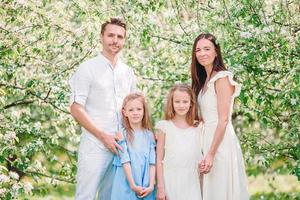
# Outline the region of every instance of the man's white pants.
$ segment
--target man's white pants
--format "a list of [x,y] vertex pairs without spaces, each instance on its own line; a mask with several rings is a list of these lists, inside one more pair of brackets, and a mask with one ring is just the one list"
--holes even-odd
[[86,133],[82,133],[81,137],[78,156],[78,169],[76,178],[77,182],[76,189],[75,200],[92,200],[96,199],[103,200],[110,200],[112,183],[113,181],[113,173],[112,166],[113,154],[98,141],[95,141],[91,136]]

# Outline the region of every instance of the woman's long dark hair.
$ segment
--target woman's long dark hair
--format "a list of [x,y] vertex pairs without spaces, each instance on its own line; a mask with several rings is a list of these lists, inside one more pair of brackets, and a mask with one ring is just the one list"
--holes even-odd
[[197,44],[200,39],[206,39],[213,43],[217,55],[213,63],[213,68],[211,73],[214,71],[219,72],[217,71],[222,71],[227,70],[224,64],[221,53],[220,47],[216,40],[215,36],[209,33],[201,33],[195,40],[193,45],[192,56],[191,70],[192,84],[192,88],[194,91],[197,97],[198,97],[200,91],[204,86],[207,76],[204,66],[201,65],[198,61],[196,57],[196,48]]

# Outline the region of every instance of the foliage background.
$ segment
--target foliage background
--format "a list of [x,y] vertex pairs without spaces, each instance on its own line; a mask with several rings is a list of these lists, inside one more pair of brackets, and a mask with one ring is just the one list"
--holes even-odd
[[[299,123],[300,69],[299,65],[300,45],[299,37],[300,29],[300,0],[292,0],[136,0],[68,1],[46,0],[37,1],[31,0],[2,0],[0,4],[0,140],[0,197],[4,199],[14,199],[21,196],[30,199],[32,195],[48,195],[54,187],[62,188],[68,185],[74,187],[76,168],[76,151],[79,140],[79,127],[69,114],[68,95],[69,95],[68,80],[80,62],[96,55],[101,48],[99,33],[101,23],[113,16],[122,16],[128,24],[128,34],[127,43],[122,55],[127,64],[133,68],[139,80],[139,86],[147,95],[151,107],[153,122],[161,118],[164,99],[167,89],[177,81],[190,83],[189,69],[193,39],[201,32],[210,32],[216,35],[222,47],[223,56],[230,70],[235,72],[235,78],[243,85],[243,90],[236,102],[233,119],[237,134],[240,139],[247,164],[247,174],[253,178],[267,173],[272,177],[289,174],[300,179],[300,128]],[[274,187],[271,194],[253,194],[252,199],[300,199],[299,189],[293,193],[280,193]]]

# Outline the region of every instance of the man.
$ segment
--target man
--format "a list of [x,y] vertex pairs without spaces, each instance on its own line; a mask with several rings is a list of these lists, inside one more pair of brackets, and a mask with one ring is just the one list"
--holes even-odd
[[112,18],[103,24],[101,30],[102,51],[100,55],[81,64],[76,72],[72,77],[70,81],[71,91],[71,114],[79,123],[82,127],[82,133],[79,146],[77,180],[75,200],[89,200],[95,199],[98,190],[98,198],[102,200],[106,200],[110,199],[112,180],[112,166],[113,154],[116,154],[121,147],[117,144],[116,140],[115,133],[120,130],[121,122],[121,118],[120,111],[123,99],[126,95],[135,90],[135,77],[133,71],[118,58],[118,54],[124,46],[126,33],[126,24],[121,20],[116,18]]

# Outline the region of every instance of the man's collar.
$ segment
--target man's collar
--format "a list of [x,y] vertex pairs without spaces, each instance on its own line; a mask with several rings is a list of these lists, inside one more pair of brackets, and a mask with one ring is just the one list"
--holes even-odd
[[[100,59],[101,57],[107,64],[112,65],[112,64],[109,59],[104,56],[102,52],[100,52],[99,57],[100,55]],[[119,66],[121,63],[122,63],[120,58],[119,57],[118,55],[117,57],[116,66],[115,67]]]

